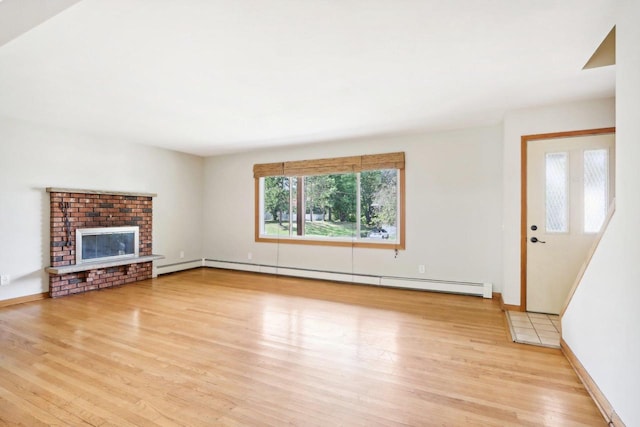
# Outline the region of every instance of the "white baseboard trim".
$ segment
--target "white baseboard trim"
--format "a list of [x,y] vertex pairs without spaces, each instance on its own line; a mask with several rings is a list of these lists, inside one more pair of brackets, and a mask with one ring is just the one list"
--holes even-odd
[[196,260],[192,260],[175,263],[163,265],[159,265],[155,267],[158,276],[159,275],[166,274],[190,269],[199,268],[203,266],[203,259],[198,259]]
[[492,284],[488,283],[455,282],[424,279],[403,278],[389,277],[381,277],[381,286],[399,287],[430,291],[455,293],[481,296],[485,298],[492,298]]
[[336,272],[277,266],[209,259],[203,259],[203,266],[207,267],[270,274],[352,283],[381,286],[451,293],[480,296],[492,299],[492,283],[459,282],[430,279],[424,279],[368,275]]

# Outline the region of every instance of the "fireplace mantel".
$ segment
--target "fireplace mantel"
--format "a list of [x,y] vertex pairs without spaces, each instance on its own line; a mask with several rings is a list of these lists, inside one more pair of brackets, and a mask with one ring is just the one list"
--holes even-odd
[[131,192],[112,191],[102,190],[98,190],[76,189],[65,188],[47,187],[45,192],[52,193],[75,193],[101,195],[129,196],[152,197],[157,197],[157,193]]

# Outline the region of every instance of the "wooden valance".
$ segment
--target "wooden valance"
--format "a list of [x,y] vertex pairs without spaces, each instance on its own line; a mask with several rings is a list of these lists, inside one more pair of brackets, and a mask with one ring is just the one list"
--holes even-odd
[[255,178],[270,176],[297,176],[320,175],[334,173],[343,173],[356,172],[368,170],[391,169],[404,169],[405,163],[404,152],[345,157],[322,159],[260,164],[255,164],[253,170]]
[[282,176],[284,173],[284,168],[283,170],[284,163],[281,162],[279,163],[255,164],[253,168],[254,178],[264,177],[269,176]]

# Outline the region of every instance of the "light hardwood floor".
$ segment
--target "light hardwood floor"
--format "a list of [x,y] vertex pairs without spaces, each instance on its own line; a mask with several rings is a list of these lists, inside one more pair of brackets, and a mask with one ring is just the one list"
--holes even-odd
[[361,286],[207,269],[198,269],[112,289],[0,308],[0,425],[113,425],[117,426],[172,425],[196,426],[207,425],[391,426],[605,425],[602,416],[559,350],[509,343],[504,318],[497,302],[481,298]]

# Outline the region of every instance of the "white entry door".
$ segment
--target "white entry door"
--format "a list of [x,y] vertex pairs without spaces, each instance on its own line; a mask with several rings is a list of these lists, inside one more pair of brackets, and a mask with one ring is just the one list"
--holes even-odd
[[602,227],[614,195],[614,134],[597,135],[537,140],[529,141],[527,145],[527,214],[526,307],[527,311],[555,314],[559,314],[571,288],[595,238]]

